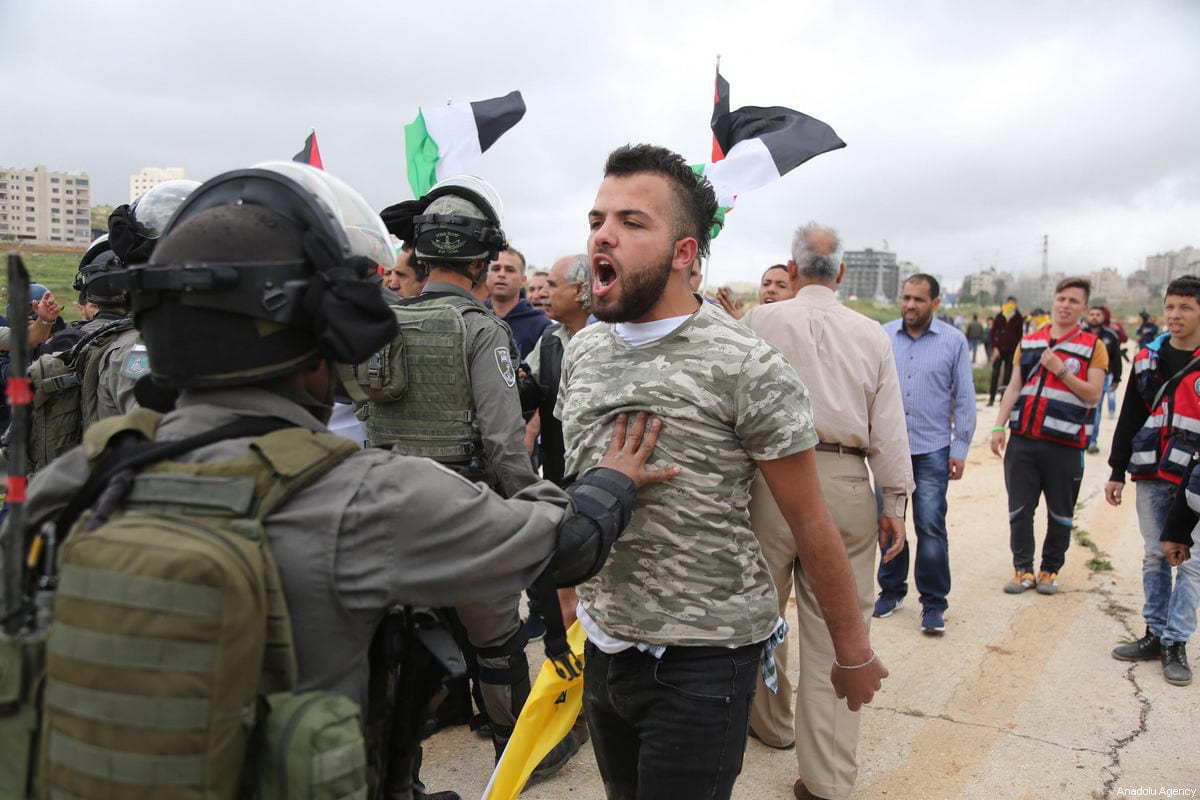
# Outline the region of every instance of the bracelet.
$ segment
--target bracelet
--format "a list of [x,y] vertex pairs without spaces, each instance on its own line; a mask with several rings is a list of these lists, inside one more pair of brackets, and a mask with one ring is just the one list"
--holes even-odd
[[872,649],[870,658],[858,665],[844,665],[838,662],[835,656],[834,664],[837,668],[845,670],[858,670],[866,667],[876,660],[877,655]]
[[991,432],[1002,432],[1006,430],[1008,426],[1002,425],[997,425],[992,427]]
[[37,322],[48,327],[52,327],[55,323],[53,321],[49,321],[38,318]]

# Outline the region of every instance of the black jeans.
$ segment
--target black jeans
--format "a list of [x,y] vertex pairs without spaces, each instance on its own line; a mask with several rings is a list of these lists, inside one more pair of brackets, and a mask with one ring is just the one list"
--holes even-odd
[[1032,571],[1035,554],[1034,516],[1040,495],[1045,495],[1047,508],[1047,529],[1043,544],[1039,570],[1055,573],[1062,568],[1071,540],[1074,509],[1081,483],[1084,467],[1083,449],[1013,434],[1009,439],[1004,459],[1004,469],[1008,500],[1010,528],[1010,539],[1014,568],[1019,572]]
[[[993,404],[998,390],[1002,396],[1005,389],[1011,380],[1013,368],[1013,362],[1015,351],[1007,352],[999,351],[999,358],[993,362],[989,391],[989,405]],[[1003,371],[1003,378],[1001,383],[1000,380],[1001,371]]]
[[751,702],[754,696],[763,645],[758,643],[732,649],[720,647],[669,647],[661,660],[634,648],[612,655],[605,654],[589,642],[585,650],[584,709],[608,800],[714,800],[727,799],[742,768]]

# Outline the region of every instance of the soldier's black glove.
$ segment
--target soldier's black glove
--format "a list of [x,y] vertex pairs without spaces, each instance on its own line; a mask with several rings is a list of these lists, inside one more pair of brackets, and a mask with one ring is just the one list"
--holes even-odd
[[424,199],[402,201],[384,209],[379,213],[388,231],[403,241],[409,243],[413,242],[415,238],[415,232],[413,220],[416,216],[423,214],[427,203]]
[[148,262],[157,240],[146,238],[137,232],[135,220],[128,204],[122,204],[114,209],[108,218],[109,238],[109,245],[118,258],[127,266]]

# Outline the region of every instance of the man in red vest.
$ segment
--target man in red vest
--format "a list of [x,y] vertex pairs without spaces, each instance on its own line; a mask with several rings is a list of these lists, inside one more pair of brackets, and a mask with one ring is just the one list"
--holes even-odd
[[[1083,458],[1091,427],[1091,410],[1101,398],[1109,354],[1102,342],[1079,323],[1088,306],[1090,283],[1086,278],[1076,277],[1061,280],[1055,290],[1050,324],[1024,336],[1015,356],[1018,365],[1002,397],[991,439],[991,450],[999,456],[1005,449],[1005,427],[1013,431],[1004,460],[1010,527],[1010,544],[1016,574],[1003,590],[1014,595],[1035,587],[1040,594],[1052,595],[1058,591],[1057,573],[1063,565],[1070,542],[1074,509],[1083,473]],[[1045,494],[1048,521],[1037,578],[1033,573],[1035,546],[1033,520],[1039,496]]]

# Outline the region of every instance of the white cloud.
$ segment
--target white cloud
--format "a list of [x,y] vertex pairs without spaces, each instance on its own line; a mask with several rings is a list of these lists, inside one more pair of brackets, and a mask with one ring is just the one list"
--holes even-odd
[[88,171],[96,202],[124,202],[130,175],[144,166],[183,166],[195,177],[294,154],[315,127],[327,168],[358,188],[378,208],[407,196],[402,131],[421,104],[482,99],[521,89],[529,109],[525,119],[484,155],[476,169],[504,194],[510,237],[539,265],[584,247],[586,217],[607,151],[627,141],[654,141],[698,161],[709,153],[712,67],[719,52],[735,105],[788,105],[829,122],[850,146],[805,164],[779,182],[742,198],[714,248],[710,281],[756,280],[763,267],[786,257],[792,227],[811,218],[836,225],[851,249],[888,245],[903,259],[950,280],[978,267],[1038,270],[1042,235],[1049,234],[1051,268],[1078,272],[1109,264],[1127,272],[1149,254],[1195,244],[1200,210],[1200,113],[1192,86],[1200,68],[1200,6],[1190,0],[1031,4],[804,2],[649,4],[622,1],[586,8],[543,0],[504,5],[467,0],[451,5],[216,0],[199,6],[139,1],[99,7],[78,1],[0,4],[0,73],[9,77],[0,136],[0,164]]

